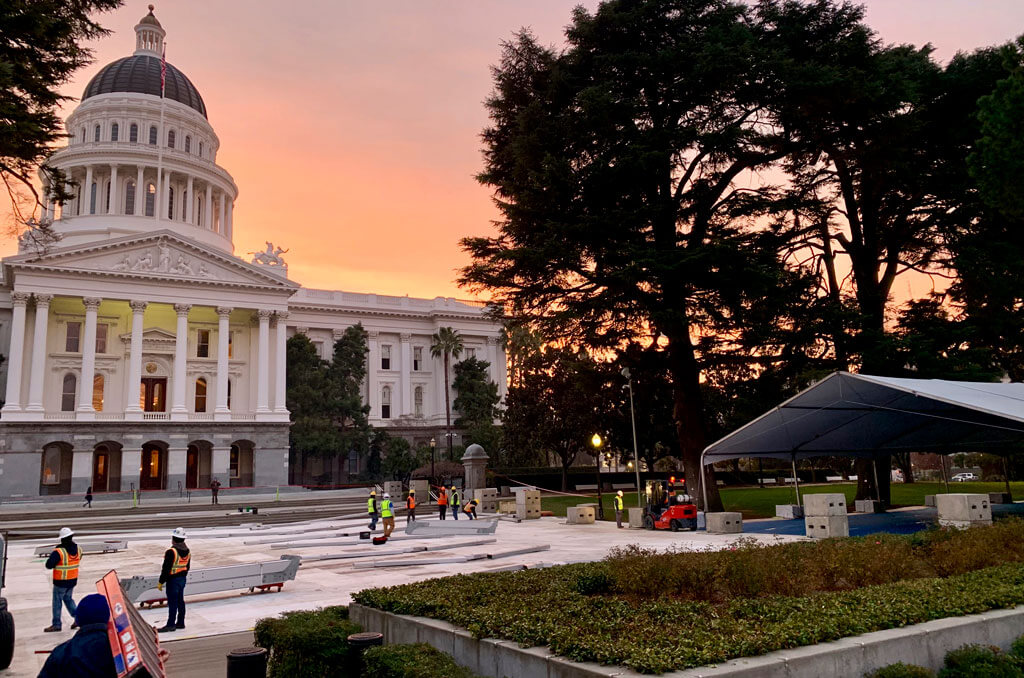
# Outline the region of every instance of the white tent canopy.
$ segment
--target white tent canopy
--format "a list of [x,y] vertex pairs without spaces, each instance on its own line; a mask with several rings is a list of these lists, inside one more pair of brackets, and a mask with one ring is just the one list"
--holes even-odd
[[983,452],[1006,455],[1019,450],[1024,444],[1024,384],[975,382],[878,377],[838,371],[707,447],[702,455],[702,465],[738,458],[761,457],[795,460],[825,456],[847,456],[871,458],[897,452]]

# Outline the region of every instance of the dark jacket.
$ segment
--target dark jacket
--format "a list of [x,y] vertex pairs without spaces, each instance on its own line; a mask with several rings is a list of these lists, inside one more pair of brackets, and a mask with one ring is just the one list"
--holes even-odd
[[[68,553],[73,556],[79,554],[79,546],[69,537],[61,540],[60,547],[67,549]],[[49,556],[45,564],[46,568],[51,570],[60,564],[60,556],[55,548]],[[69,588],[74,587],[77,583],[77,578],[59,581],[54,581],[53,585],[60,588]]]
[[[189,554],[189,549],[183,541],[182,543],[173,545],[166,551],[159,579],[159,583],[165,583],[171,578],[170,571],[174,562],[174,551],[176,550],[181,558]],[[191,564],[190,560],[185,570],[186,571],[174,576],[179,577],[187,576]]]
[[117,674],[114,663],[106,623],[94,623],[83,625],[71,639],[57,646],[51,653],[37,677],[42,678],[67,678],[73,676],[77,678],[116,678]]

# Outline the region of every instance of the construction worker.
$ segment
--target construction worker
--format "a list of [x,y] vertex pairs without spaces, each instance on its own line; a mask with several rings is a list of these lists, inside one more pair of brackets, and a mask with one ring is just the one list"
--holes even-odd
[[39,674],[39,678],[64,678],[70,676],[82,678],[116,678],[117,674],[113,658],[107,627],[111,615],[107,599],[101,594],[91,594],[84,597],[77,606],[75,620],[79,630],[71,639],[55,647],[48,657]]
[[367,504],[370,519],[369,528],[371,531],[376,529],[377,522],[379,517],[378,508],[375,489],[371,489]]
[[172,531],[172,545],[165,553],[158,584],[158,589],[162,591],[165,584],[167,589],[168,623],[157,631],[161,632],[172,632],[178,629],[184,629],[185,608],[184,597],[187,575],[190,568],[190,551],[185,542],[185,531],[181,526]]
[[622,490],[619,490],[613,499],[617,528],[622,529],[623,527],[622,523],[623,503],[623,494]]
[[441,485],[438,489],[438,497],[437,501],[438,503],[440,520],[445,520],[448,503],[448,500],[445,487]]
[[[52,616],[51,625],[43,630],[46,632],[58,632],[62,630],[61,610],[64,605],[74,621],[77,606],[73,599],[73,590],[77,583],[78,576],[81,559],[81,550],[73,539],[74,532],[69,527],[62,527],[59,532],[60,544],[52,551],[45,564],[46,569],[53,570],[52,580],[53,584],[52,595]],[[79,624],[73,623],[71,629],[77,629]]]
[[389,493],[384,493],[381,503],[381,515],[383,519],[384,537],[389,537],[393,531],[395,526],[394,511],[392,502]]
[[449,505],[451,508],[451,512],[455,520],[458,520],[460,504],[460,499],[458,491],[455,485],[452,485],[449,496]]
[[221,484],[218,478],[214,477],[210,485],[211,493],[211,504],[219,504],[219,499],[218,497]]
[[416,521],[415,510],[416,506],[415,493],[415,489],[410,489],[406,502],[407,508],[407,526],[410,521]]
[[465,506],[463,510],[466,514],[470,520],[477,519],[476,508],[478,504],[478,500],[474,498],[469,502]]

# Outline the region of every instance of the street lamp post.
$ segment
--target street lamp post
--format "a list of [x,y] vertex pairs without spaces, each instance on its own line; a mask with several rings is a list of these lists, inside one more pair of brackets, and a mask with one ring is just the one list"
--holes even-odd
[[429,442],[431,450],[431,482],[436,484],[435,467],[435,460],[436,440],[432,437]]
[[634,466],[636,475],[637,497],[638,507],[642,507],[642,500],[640,480],[639,465],[634,403],[631,375],[630,371],[628,367],[624,367],[620,372],[627,380],[630,399],[631,418],[634,454]]
[[595,457],[597,468],[597,520],[604,520],[602,497],[602,491],[600,475],[602,459],[601,448],[604,442],[599,434],[595,433],[591,439],[591,443],[595,450]]

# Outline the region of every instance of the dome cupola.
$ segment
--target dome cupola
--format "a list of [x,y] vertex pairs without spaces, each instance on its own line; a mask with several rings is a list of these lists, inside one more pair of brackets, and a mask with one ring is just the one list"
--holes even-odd
[[137,38],[135,55],[161,56],[163,47],[163,40],[166,33],[153,13],[154,5],[150,4],[148,14],[142,18],[135,28]]

